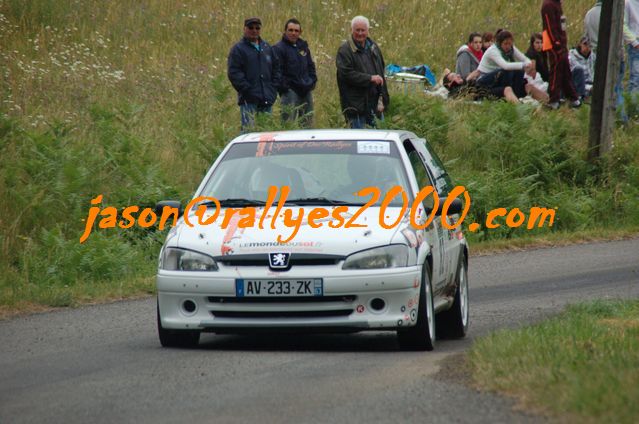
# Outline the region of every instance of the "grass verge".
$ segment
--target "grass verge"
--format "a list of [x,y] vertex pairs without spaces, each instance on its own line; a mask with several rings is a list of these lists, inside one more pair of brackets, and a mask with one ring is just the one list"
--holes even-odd
[[600,422],[633,423],[639,422],[639,366],[639,300],[626,301],[599,301],[571,306],[561,315],[536,325],[515,330],[503,330],[481,339],[474,344],[467,356],[475,384],[481,388],[495,391],[517,398],[525,408],[543,412],[570,422]]
[[526,236],[514,239],[503,239],[482,241],[471,244],[471,252],[472,256],[481,256],[506,252],[540,248],[549,248],[577,244],[623,240],[639,237],[639,227],[635,226],[629,226],[625,227],[612,229],[606,228],[598,228],[579,231],[550,233],[538,236],[534,235]]
[[[87,0],[80,2],[0,0],[0,283],[0,310],[18,310],[61,307],[154,291],[149,286],[165,234],[156,228],[96,231],[84,244],[79,243],[90,203],[99,193],[104,195],[103,206],[120,208],[137,203],[142,209],[164,199],[187,200],[223,147],[239,133],[239,113],[235,93],[226,76],[226,58],[230,47],[240,39],[247,2],[232,0],[221,2],[140,2]],[[587,162],[589,107],[551,111],[500,102],[471,103],[427,97],[418,92],[404,93],[400,85],[391,84],[391,103],[382,127],[407,129],[427,138],[446,164],[455,184],[466,185],[473,200],[466,223],[485,223],[490,209],[526,210],[538,206],[556,209],[555,225],[527,231],[526,227],[464,230],[474,252],[561,244],[561,238],[589,240],[618,228],[639,228],[639,123],[614,130],[615,147],[598,165]],[[540,30],[539,4],[517,0],[434,2],[343,2],[332,0],[318,2],[282,0],[274,2],[252,2],[250,11],[264,21],[262,36],[271,43],[280,39],[283,22],[292,15],[301,20],[317,65],[319,82],[315,93],[315,128],[343,128],[335,76],[335,51],[349,33],[349,19],[360,13],[371,18],[371,36],[381,45],[386,61],[406,65],[426,63],[441,77],[441,69],[454,67],[455,53],[471,31],[514,29],[518,47],[524,51],[530,33]],[[590,0],[573,0],[566,9],[570,41],[578,39]],[[277,102],[274,115],[259,124],[259,130],[276,131],[294,128],[296,124],[281,124]]]

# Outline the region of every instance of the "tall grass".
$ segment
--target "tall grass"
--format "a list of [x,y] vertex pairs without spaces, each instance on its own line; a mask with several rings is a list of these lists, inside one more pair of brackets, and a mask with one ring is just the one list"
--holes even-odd
[[[243,19],[251,14],[263,18],[263,37],[274,44],[280,37],[284,21],[293,15],[300,19],[318,68],[319,83],[316,92],[316,127],[343,127],[336,87],[334,57],[339,44],[348,36],[349,21],[356,13],[371,18],[371,36],[381,44],[387,63],[412,64],[427,63],[438,75],[444,67],[454,67],[455,51],[471,32],[509,28],[515,32],[517,45],[524,51],[529,33],[540,30],[539,2],[495,0],[490,2],[437,0],[392,2],[340,1],[174,1],[0,0],[0,287],[0,304],[14,305],[23,298],[46,304],[69,304],[92,287],[113,285],[152,275],[161,236],[153,230],[95,232],[83,246],[77,243],[91,198],[104,193],[105,204],[120,207],[131,204],[150,205],[162,198],[188,199],[206,169],[229,140],[239,133],[239,114],[235,94],[226,77],[226,57],[232,44],[241,37]],[[473,200],[472,219],[479,220],[494,207],[558,206],[555,230],[571,231],[592,226],[638,225],[639,152],[637,127],[616,133],[616,150],[596,169],[584,161],[588,118],[588,109],[554,113],[500,103],[477,105],[443,101],[414,94],[405,96],[395,86],[385,126],[410,129],[428,138],[448,163],[456,182],[469,186]],[[581,34],[581,19],[592,1],[578,0],[565,5],[571,41]],[[518,237],[523,232],[504,229],[470,235],[473,240]],[[277,116],[262,123],[264,129],[281,129]]]

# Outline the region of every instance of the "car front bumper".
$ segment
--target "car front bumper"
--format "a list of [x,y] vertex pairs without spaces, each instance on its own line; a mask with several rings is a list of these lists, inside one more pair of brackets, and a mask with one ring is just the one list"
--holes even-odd
[[[343,330],[350,331],[373,330],[392,330],[416,324],[422,268],[418,266],[401,268],[366,270],[342,270],[340,266],[310,266],[296,267],[286,272],[273,272],[264,267],[231,267],[221,266],[218,272],[188,272],[159,270],[157,277],[158,298],[162,328],[167,329],[187,329],[217,332],[231,332],[254,329]],[[323,296],[315,298],[236,298],[235,280],[240,279],[296,279],[323,278]],[[183,305],[187,300],[195,303],[195,309],[189,313]]]

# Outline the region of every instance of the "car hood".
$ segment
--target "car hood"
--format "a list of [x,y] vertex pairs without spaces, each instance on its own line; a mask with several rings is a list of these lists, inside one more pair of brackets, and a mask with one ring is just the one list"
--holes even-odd
[[[258,228],[264,209],[255,207],[255,225],[241,228],[242,221],[247,215],[235,214],[226,227],[222,228],[226,209],[221,209],[219,215],[212,224],[200,225],[195,214],[187,216],[193,227],[188,226],[182,218],[167,239],[166,245],[194,250],[213,256],[264,253],[279,251],[294,253],[309,253],[339,255],[345,256],[354,252],[395,242],[407,243],[398,231],[408,226],[407,213],[398,225],[388,229],[382,227],[379,222],[379,207],[371,207],[363,210],[353,223],[366,226],[345,228],[343,223],[341,228],[329,228],[328,222],[338,223],[331,215],[335,207],[325,207],[329,212],[329,217],[314,221],[315,225],[322,224],[320,228],[312,228],[308,222],[308,214],[316,206],[288,207],[283,208],[278,219],[274,221],[272,216],[274,208],[268,211],[263,221],[263,229]],[[294,237],[289,237],[297,228],[285,226],[282,216],[288,214],[295,219],[300,215],[300,209],[304,209],[301,223]],[[388,207],[385,211],[387,226],[396,221],[401,209]],[[361,207],[349,207],[347,212],[340,213],[346,223]],[[286,242],[277,242],[278,235],[283,240],[291,239]],[[204,215],[204,221],[212,215]],[[273,221],[275,229],[270,228]]]

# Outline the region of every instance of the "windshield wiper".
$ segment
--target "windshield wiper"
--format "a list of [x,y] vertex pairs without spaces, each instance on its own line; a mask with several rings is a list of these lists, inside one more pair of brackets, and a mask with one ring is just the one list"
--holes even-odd
[[[236,207],[257,206],[261,206],[265,205],[265,202],[260,200],[241,198],[229,198],[227,199],[220,199],[219,202],[221,207]],[[215,202],[208,200],[199,204],[209,207],[210,206],[216,206]]]
[[288,199],[285,204],[308,205],[322,205],[326,204],[331,205],[352,205],[353,203],[340,200],[331,199],[324,197],[310,197],[306,198]]

